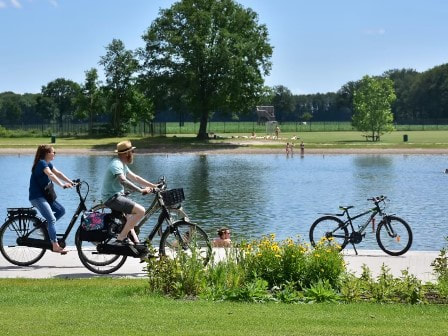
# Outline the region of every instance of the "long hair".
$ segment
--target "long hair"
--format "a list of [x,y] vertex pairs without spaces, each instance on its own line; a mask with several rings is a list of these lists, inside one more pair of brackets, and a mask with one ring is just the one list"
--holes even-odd
[[52,146],[50,145],[39,145],[36,152],[33,164],[31,171],[33,172],[35,167],[37,164],[39,160],[44,160],[47,153],[51,152],[52,148]]

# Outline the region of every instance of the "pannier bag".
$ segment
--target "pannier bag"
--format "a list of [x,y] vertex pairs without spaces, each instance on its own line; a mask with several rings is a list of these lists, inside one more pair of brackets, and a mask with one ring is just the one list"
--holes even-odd
[[81,222],[80,239],[84,241],[101,242],[109,238],[110,234],[109,235],[108,224],[110,220],[110,214],[105,214],[98,212],[86,212],[81,216]]
[[86,212],[82,215],[81,220],[81,224],[82,228],[86,231],[100,230],[104,228],[105,224],[104,223],[104,217],[107,215],[99,212],[94,211],[92,212]]

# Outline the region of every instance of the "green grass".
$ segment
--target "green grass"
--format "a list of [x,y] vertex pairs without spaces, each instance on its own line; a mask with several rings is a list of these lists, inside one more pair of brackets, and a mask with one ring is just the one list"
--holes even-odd
[[88,279],[0,279],[0,322],[2,335],[162,335],[323,335],[445,335],[448,318],[448,307],[441,305],[423,305],[413,306],[396,304],[392,305],[365,304],[306,304],[294,305],[272,303],[266,304],[256,304],[183,300],[173,300],[146,294],[146,280],[102,278]]
[[[136,137],[114,138],[76,137],[57,137],[55,146],[59,148],[82,148],[106,150],[113,150],[118,142],[124,139],[130,139],[139,148],[156,149],[160,151],[178,148],[187,149],[208,149],[239,146],[242,141],[247,146],[274,148],[284,148],[286,142],[294,142],[297,150],[300,140],[290,140],[296,135],[304,141],[306,148],[425,148],[448,148],[448,131],[396,131],[388,134],[384,134],[378,142],[365,141],[361,132],[353,131],[325,132],[280,132],[281,140],[244,139],[240,137],[251,135],[246,133],[230,133],[218,134],[218,140],[198,141],[194,134],[181,134],[164,137]],[[39,137],[33,138],[25,137],[23,138],[0,138],[0,148],[34,148],[39,144],[51,142],[49,137]],[[408,135],[408,141],[404,143],[403,138],[404,134]],[[261,137],[267,134],[256,134]]]

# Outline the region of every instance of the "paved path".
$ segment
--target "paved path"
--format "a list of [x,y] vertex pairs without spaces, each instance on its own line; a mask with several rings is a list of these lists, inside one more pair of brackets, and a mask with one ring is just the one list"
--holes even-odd
[[[403,256],[397,257],[388,256],[381,251],[373,250],[358,250],[359,254],[357,257],[352,250],[345,250],[344,255],[348,269],[358,275],[361,273],[363,263],[368,266],[372,272],[373,276],[378,275],[383,264],[387,265],[390,269],[392,274],[398,278],[401,274],[401,270],[408,269],[410,273],[414,275],[422,281],[434,281],[435,279],[431,265],[432,261],[438,256],[439,251],[410,251]],[[79,278],[100,277],[105,275],[98,275],[91,272],[84,268],[80,261],[74,248],[71,248],[69,253],[63,256],[47,251],[44,257],[34,265],[26,267],[21,267],[10,264],[4,257],[0,255],[0,278]],[[139,259],[129,257],[121,269],[109,276],[118,277],[141,278],[146,277],[143,268],[145,264],[141,264]]]

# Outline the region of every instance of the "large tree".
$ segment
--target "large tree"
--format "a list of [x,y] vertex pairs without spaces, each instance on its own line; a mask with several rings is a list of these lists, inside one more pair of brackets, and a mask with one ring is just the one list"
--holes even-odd
[[58,109],[57,118],[60,126],[64,120],[65,119],[71,120],[73,118],[73,114],[76,108],[76,99],[80,91],[80,86],[75,82],[63,78],[59,78],[52,81],[47,84],[48,85],[42,87],[42,95],[45,97],[51,98],[56,105]]
[[81,86],[81,92],[78,99],[78,103],[77,116],[83,119],[88,119],[89,127],[89,133],[92,133],[93,124],[93,120],[95,116],[102,114],[103,110],[104,110],[100,84],[98,78],[98,74],[97,69],[93,68],[85,72],[85,82]]
[[385,132],[389,132],[393,130],[393,115],[391,111],[391,104],[395,101],[396,97],[393,86],[393,81],[387,78],[377,78],[364,76],[361,81],[359,87],[354,91],[353,100],[354,113],[352,119],[354,127],[361,131],[371,133],[372,141],[377,140]]
[[252,110],[263,91],[263,76],[270,73],[272,48],[268,42],[268,32],[266,26],[258,23],[258,15],[249,8],[244,8],[232,0],[180,0],[167,9],[161,10],[159,16],[151,25],[143,36],[146,46],[139,51],[143,61],[142,77],[146,82],[148,90],[156,98],[167,97],[176,101],[181,100],[187,110],[200,121],[198,138],[207,138],[207,124],[212,111],[226,111],[230,113],[242,113]]
[[120,40],[114,39],[106,48],[107,51],[106,55],[101,57],[100,65],[104,66],[104,70],[106,78],[107,105],[111,114],[112,132],[115,134],[120,134],[124,131],[123,127],[123,123],[128,121],[132,113],[132,107],[131,100],[133,96],[133,86],[135,82],[136,71],[138,70],[138,61],[136,60],[132,51],[126,49],[124,43]]

